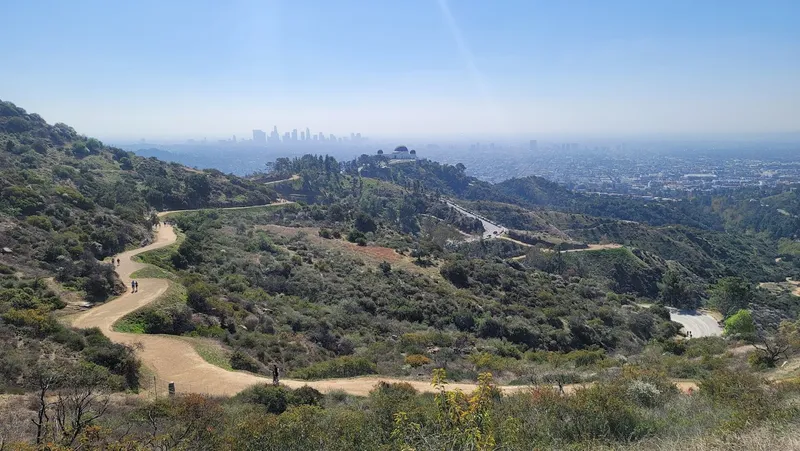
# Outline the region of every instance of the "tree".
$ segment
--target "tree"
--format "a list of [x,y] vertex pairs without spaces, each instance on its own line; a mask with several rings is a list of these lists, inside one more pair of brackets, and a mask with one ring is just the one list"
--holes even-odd
[[89,155],[89,150],[86,145],[82,142],[76,142],[72,144],[71,149],[74,156],[78,158],[82,158]]
[[95,138],[89,138],[86,143],[86,147],[88,148],[91,153],[98,153],[99,151],[103,146],[102,142],[100,141]]
[[670,269],[665,273],[659,286],[661,300],[668,305],[679,308],[694,308],[695,306],[693,301],[689,299],[689,294],[686,286],[678,272]]
[[711,289],[711,294],[710,303],[714,306],[726,317],[727,317],[742,309],[746,308],[753,294],[751,286],[743,279],[736,277],[726,277],[719,280]]
[[355,229],[363,233],[374,232],[377,230],[377,226],[373,218],[367,214],[363,212],[359,212],[356,216],[354,224]]
[[466,288],[469,284],[469,272],[464,261],[459,260],[457,261],[445,263],[440,270],[440,274],[458,288]]
[[756,359],[750,362],[759,366],[774,367],[780,359],[787,359],[793,354],[800,350],[800,320],[795,322],[783,321],[780,325],[776,333],[770,334],[760,329],[756,334],[753,345],[756,349]]
[[737,336],[746,339],[752,339],[756,332],[755,323],[749,310],[741,309],[735,314],[730,316],[724,323],[724,334],[730,336]]

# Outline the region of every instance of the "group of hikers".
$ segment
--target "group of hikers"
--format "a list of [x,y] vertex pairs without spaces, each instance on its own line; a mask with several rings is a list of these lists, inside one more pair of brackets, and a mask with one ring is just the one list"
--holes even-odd
[[[139,285],[137,280],[132,280],[131,283],[131,292],[134,293],[138,292]],[[115,258],[117,259],[112,258],[112,265],[116,264],[116,266],[120,266],[121,262],[120,258]]]

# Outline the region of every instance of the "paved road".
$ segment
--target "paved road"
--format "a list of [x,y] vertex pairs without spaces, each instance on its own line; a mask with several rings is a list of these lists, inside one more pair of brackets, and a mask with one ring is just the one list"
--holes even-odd
[[697,312],[698,311],[670,309],[670,314],[671,320],[679,323],[683,325],[683,329],[691,333],[692,338],[697,338],[709,336],[721,336],[723,331],[716,319],[709,314]]
[[494,223],[483,217],[475,214],[452,202],[448,200],[446,203],[451,207],[469,217],[476,218],[482,222],[484,229],[483,237],[486,239],[490,239],[504,234],[508,232],[506,228],[498,224]]

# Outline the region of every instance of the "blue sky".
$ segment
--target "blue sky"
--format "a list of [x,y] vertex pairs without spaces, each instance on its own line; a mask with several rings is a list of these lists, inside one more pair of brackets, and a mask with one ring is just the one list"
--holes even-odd
[[216,136],[248,133],[253,128],[309,128],[336,134],[358,131],[373,135],[534,134],[563,133],[599,134],[800,132],[800,1],[672,0],[606,1],[414,0],[160,1],[142,0],[133,2],[30,0],[0,2],[0,96],[50,120],[69,123],[84,133],[108,137]]

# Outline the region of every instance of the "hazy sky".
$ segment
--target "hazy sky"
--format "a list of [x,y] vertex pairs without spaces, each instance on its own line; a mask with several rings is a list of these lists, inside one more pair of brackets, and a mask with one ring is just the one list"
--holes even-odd
[[356,131],[375,136],[474,133],[700,133],[800,131],[800,1],[672,0],[547,0],[358,0],[208,1],[0,0],[0,96],[52,121],[63,121],[86,134],[110,137],[218,136],[224,134],[249,134],[252,128],[284,130],[309,126],[312,130],[338,134]]

